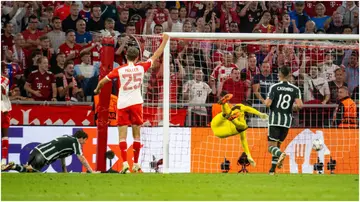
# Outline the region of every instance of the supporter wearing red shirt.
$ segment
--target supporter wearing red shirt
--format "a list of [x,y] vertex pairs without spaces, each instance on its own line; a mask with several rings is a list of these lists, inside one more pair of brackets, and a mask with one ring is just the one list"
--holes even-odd
[[54,10],[56,10],[54,9],[64,4],[64,1],[42,1],[42,6],[45,8],[49,7],[53,7]]
[[225,62],[221,64],[216,67],[213,71],[211,75],[211,78],[213,78],[217,80],[217,87],[219,87],[222,82],[223,82],[230,76],[232,69],[237,68],[239,68],[232,62],[234,61],[233,56],[230,52],[223,56],[225,56],[224,61]]
[[81,46],[75,43],[75,31],[73,30],[68,30],[66,33],[66,42],[61,45],[60,46],[58,51],[57,51],[58,53],[61,52],[65,53],[66,57],[66,60],[74,60],[75,65],[76,64],[80,64],[81,62],[79,56],[80,52],[82,48]]
[[97,33],[92,35],[93,37],[93,41],[86,46],[82,51],[81,49],[81,53],[84,52],[90,52],[91,60],[91,64],[94,65],[94,63],[99,62],[100,62],[100,55],[102,46],[101,41],[102,43],[102,35],[99,33]]
[[42,51],[43,55],[43,56],[47,57],[47,58],[49,62],[52,58],[54,54],[54,49],[50,48],[50,40],[48,36],[45,35],[40,37],[40,48],[41,46],[40,50]]
[[56,16],[60,18],[61,20],[62,21],[70,15],[70,11],[71,3],[73,2],[69,1],[65,1],[64,4],[59,6],[55,8],[54,16]]
[[240,23],[240,20],[236,11],[235,12],[236,7],[232,1],[226,1],[222,4],[220,14],[220,31],[223,32],[229,32],[230,30],[230,23],[233,22]]
[[306,13],[310,18],[316,16],[315,8],[317,3],[319,2],[315,1],[305,1],[305,5],[304,10]]
[[36,101],[56,101],[57,93],[56,85],[56,81],[54,75],[49,71],[48,70],[48,59],[44,56],[43,56],[39,58],[37,62],[39,67],[38,70],[33,71],[29,76],[25,84],[24,89],[29,93],[31,93],[32,98]]
[[24,48],[25,42],[23,35],[20,33],[18,33],[15,37],[15,43],[11,50],[13,51],[13,59],[23,70],[27,69],[28,65],[28,60],[30,56],[30,52]]
[[259,30],[260,33],[273,33],[275,31],[275,27],[274,26],[270,24],[271,18],[271,13],[268,11],[264,11],[261,19],[259,23],[254,28],[253,33],[255,30]]
[[12,34],[14,27],[13,29],[13,24],[9,22],[5,22],[4,25],[4,31],[1,35],[1,59],[3,59],[5,54],[5,51],[9,49],[12,50],[14,43],[14,36]]
[[26,42],[24,47],[30,50],[36,49],[39,44],[40,41],[38,40],[41,36],[45,34],[44,32],[38,30],[37,27],[39,22],[36,16],[34,15],[33,15],[29,17],[29,23],[28,27],[24,32],[23,30],[22,34]]
[[324,1],[322,2],[324,5],[326,9],[325,14],[325,15],[330,16],[332,16],[335,11],[336,11],[338,7],[342,6],[343,1]]
[[221,97],[220,92],[225,91],[233,95],[232,100],[231,98],[231,103],[241,103],[246,100],[248,94],[249,96],[250,94],[250,89],[246,83],[246,82],[241,80],[240,74],[240,70],[238,68],[234,68],[231,72],[230,76],[228,79],[221,83],[217,91],[218,93],[217,97]]

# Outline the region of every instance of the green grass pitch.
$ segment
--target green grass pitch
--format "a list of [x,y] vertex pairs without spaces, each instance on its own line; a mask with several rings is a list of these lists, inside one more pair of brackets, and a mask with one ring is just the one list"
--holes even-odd
[[2,200],[212,200],[315,200],[359,200],[359,175],[320,175],[282,174],[271,176],[264,174],[152,174],[79,174],[75,173],[61,174],[45,174],[27,173],[23,174],[7,173],[2,173],[1,177],[2,185]]

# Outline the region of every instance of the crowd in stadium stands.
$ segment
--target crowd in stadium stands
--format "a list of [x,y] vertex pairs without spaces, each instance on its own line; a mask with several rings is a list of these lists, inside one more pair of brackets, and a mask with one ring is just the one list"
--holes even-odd
[[[228,1],[224,2],[196,1],[161,1],[155,2],[97,1],[33,1],[29,2],[13,1],[1,1],[1,9],[2,33],[1,37],[2,71],[10,78],[12,94],[11,100],[28,100],[87,101],[91,97],[98,81],[102,37],[112,35],[115,40],[115,56],[114,67],[126,63],[125,53],[128,46],[137,45],[132,35],[157,35],[163,32],[217,32],[240,33],[270,33],[359,34],[358,1],[266,1]],[[227,40],[178,40],[170,41],[171,101],[178,103],[214,103],[225,92],[234,94],[233,102],[250,101],[255,104],[263,104],[270,85],[278,81],[277,69],[284,65],[290,65],[292,69],[292,82],[302,89],[304,103],[322,104],[337,103],[338,88],[346,85],[350,96],[358,102],[359,80],[359,50],[349,49],[325,48],[320,45],[314,48],[282,45],[272,45],[268,42],[258,44]],[[155,69],[145,79],[145,102],[156,102],[161,100],[162,72],[162,60],[154,62]],[[205,107],[193,107],[192,111],[197,123],[206,124],[202,121],[208,113]],[[149,36],[152,46],[158,46],[160,42]],[[116,96],[116,82],[113,92]]]

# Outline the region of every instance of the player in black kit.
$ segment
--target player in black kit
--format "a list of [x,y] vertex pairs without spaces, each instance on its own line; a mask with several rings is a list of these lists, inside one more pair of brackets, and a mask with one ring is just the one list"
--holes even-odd
[[83,154],[81,145],[85,143],[89,136],[82,130],[78,131],[72,136],[65,135],[57,138],[49,142],[44,143],[37,146],[31,151],[27,164],[23,165],[15,164],[11,162],[4,167],[1,171],[11,170],[15,170],[19,172],[39,172],[45,165],[49,165],[54,162],[58,159],[60,159],[62,164],[63,172],[66,172],[65,158],[73,154],[76,154],[80,161],[87,170],[88,172],[93,173],[93,171],[89,165]]
[[291,126],[292,122],[292,111],[301,109],[303,104],[301,98],[301,93],[299,88],[289,82],[291,69],[287,66],[283,66],[279,72],[279,80],[281,81],[275,84],[270,87],[269,92],[265,104],[270,110],[269,120],[268,139],[268,150],[272,155],[272,165],[269,174],[274,174],[276,166],[281,169],[284,160],[286,156],[285,152],[280,152],[280,146],[286,137]]

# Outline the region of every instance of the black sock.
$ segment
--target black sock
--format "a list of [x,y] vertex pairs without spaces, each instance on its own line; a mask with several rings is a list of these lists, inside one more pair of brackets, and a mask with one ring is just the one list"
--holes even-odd
[[272,156],[271,168],[269,172],[275,172],[276,167],[278,159],[278,157],[274,156]]
[[15,170],[19,172],[27,172],[26,168],[24,166],[17,164],[16,163],[14,170]]

